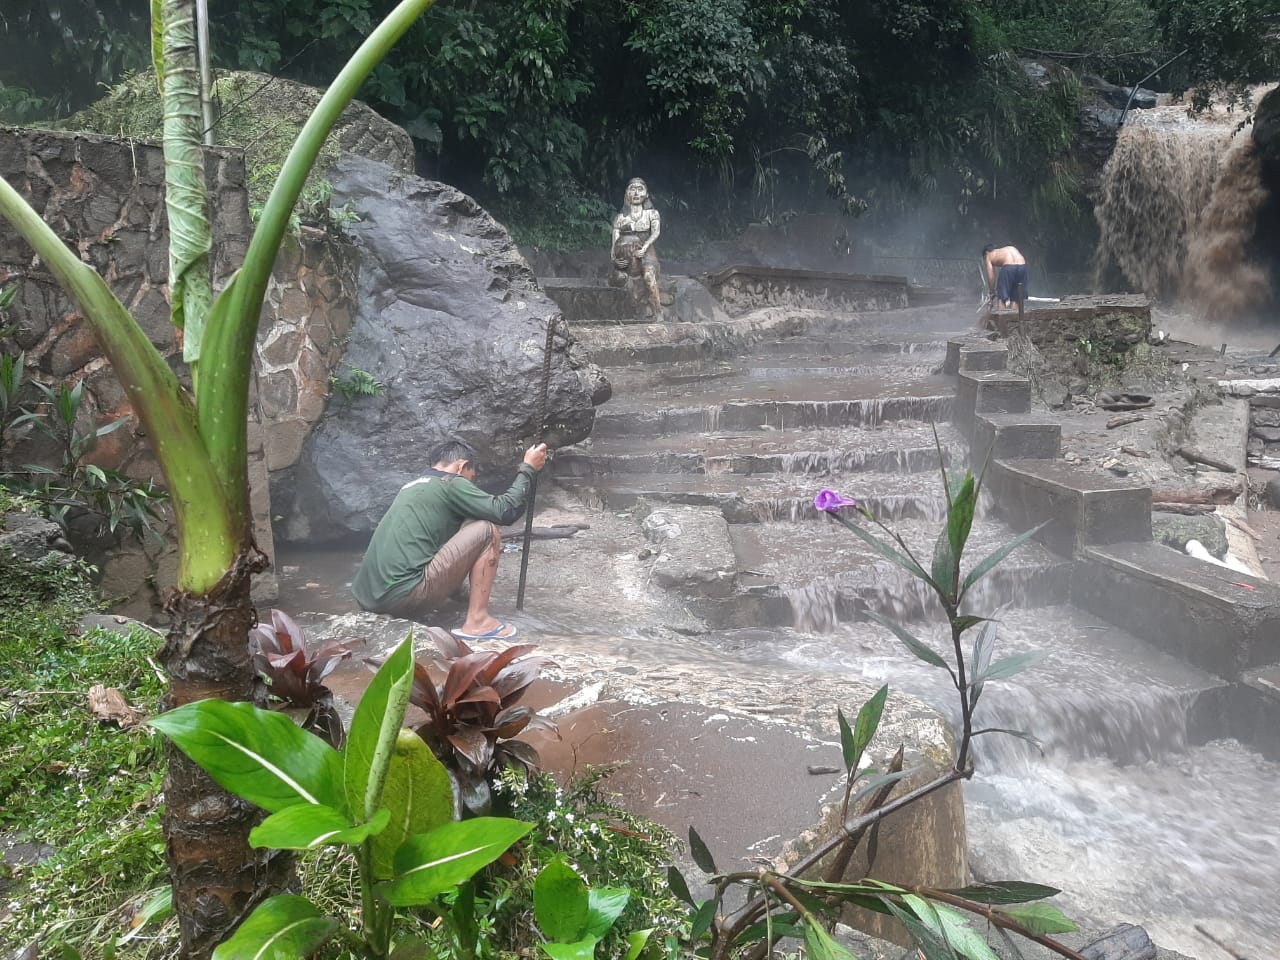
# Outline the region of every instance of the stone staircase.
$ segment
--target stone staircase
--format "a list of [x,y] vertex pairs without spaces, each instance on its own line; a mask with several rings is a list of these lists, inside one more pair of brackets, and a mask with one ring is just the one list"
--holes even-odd
[[[1061,426],[1049,416],[1031,412],[1031,384],[1007,371],[1003,346],[948,332],[970,321],[967,309],[846,316],[781,311],[718,324],[578,331],[588,348],[598,335],[615,392],[589,441],[556,455],[556,480],[590,505],[640,522],[650,538],[652,585],[675,596],[708,630],[696,643],[722,652],[727,668],[769,672],[781,678],[822,676],[860,686],[885,683],[951,717],[955,695],[945,674],[914,659],[868,612],[888,615],[940,650],[947,641],[937,605],[927,589],[812,507],[813,494],[826,487],[857,499],[894,528],[916,555],[930,556],[946,508],[937,466],[984,471],[984,491],[964,564],[970,566],[1024,529],[1050,522],[983,580],[968,600],[969,611],[999,620],[999,656],[1035,649],[1048,655],[1034,670],[1011,679],[981,705],[979,725],[1035,732],[1049,758],[1013,738],[983,738],[979,747],[980,776],[965,789],[969,855],[980,876],[1014,875],[1075,889],[1085,914],[1113,916],[1102,887],[1131,868],[1114,859],[1100,873],[1089,852],[1100,822],[1122,824],[1135,849],[1163,849],[1169,771],[1175,771],[1179,805],[1200,811],[1197,843],[1213,849],[1242,822],[1204,778],[1186,774],[1219,762],[1238,785],[1280,752],[1280,591],[1270,583],[1201,563],[1151,541],[1151,490],[1129,480],[1080,470],[1060,458]],[[1229,867],[1190,877],[1178,862],[1153,866],[1162,887],[1233,884],[1238,879]],[[1181,915],[1207,917],[1212,906],[1188,899]],[[1265,773],[1243,793],[1265,797]],[[1224,737],[1237,738],[1248,750],[1218,745]]]
[[[900,532],[912,550],[928,556],[945,510],[938,463],[985,471],[984,513],[975,525],[969,556],[982,556],[1020,531],[1049,520],[1036,537],[992,573],[971,602],[976,612],[1007,606],[1099,618],[1111,649],[1160,651],[1204,672],[1192,713],[1200,738],[1248,733],[1256,749],[1280,754],[1280,735],[1255,736],[1280,709],[1270,666],[1280,661],[1280,591],[1273,584],[1205,565],[1151,541],[1151,491],[1131,481],[1084,472],[1059,459],[1062,431],[1053,418],[1031,412],[1031,385],[1006,369],[1007,349],[986,339],[937,332],[945,312],[916,311],[849,321],[809,314],[729,322],[753,324],[753,339],[724,346],[691,332],[696,352],[653,361],[643,348],[647,335],[672,336],[658,324],[625,330],[635,347],[621,347],[617,330],[605,332],[613,357],[630,361],[608,369],[616,398],[599,412],[592,439],[561,452],[554,463],[557,482],[596,508],[655,519],[656,580],[675,590],[710,628],[824,631],[863,620],[869,608],[921,625],[938,612],[927,590],[812,508],[813,495],[827,487],[853,497]],[[669,538],[676,527],[701,531],[683,543]]]

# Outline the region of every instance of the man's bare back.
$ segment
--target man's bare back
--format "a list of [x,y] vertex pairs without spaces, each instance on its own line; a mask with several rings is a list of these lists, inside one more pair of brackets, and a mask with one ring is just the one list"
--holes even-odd
[[[989,245],[983,249],[983,259],[988,285],[989,294],[1007,308],[1011,306],[1015,299],[1025,299],[1027,282],[1026,260],[1018,249],[1011,245],[999,246]],[[1001,276],[1002,282],[998,281],[998,271]],[[1021,268],[1016,270],[1005,268]]]

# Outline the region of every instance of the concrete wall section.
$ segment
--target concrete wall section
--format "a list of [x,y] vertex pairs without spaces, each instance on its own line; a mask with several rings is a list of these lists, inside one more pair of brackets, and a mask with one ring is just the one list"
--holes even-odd
[[757,309],[774,306],[791,307],[820,306],[825,309],[846,309],[852,311],[878,311],[906,308],[908,304],[908,283],[905,277],[896,277],[830,273],[754,266],[731,266],[706,278],[706,284],[730,316],[736,317]]

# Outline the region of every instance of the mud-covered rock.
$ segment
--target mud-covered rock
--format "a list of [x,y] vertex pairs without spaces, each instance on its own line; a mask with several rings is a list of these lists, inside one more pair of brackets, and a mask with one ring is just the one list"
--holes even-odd
[[[360,254],[355,317],[344,362],[352,370],[365,370],[384,386],[381,395],[331,402],[294,468],[272,476],[272,498],[279,536],[292,541],[324,542],[371,533],[398,489],[429,466],[427,453],[436,442],[453,437],[472,443],[479,456],[482,486],[506,486],[526,446],[542,440],[559,447],[586,438],[594,421],[593,399],[608,395],[603,375],[577,348],[554,302],[544,295],[506,230],[471,198],[445,184],[399,174],[383,164],[347,156],[333,172],[334,203],[359,215],[346,229]],[[544,410],[542,390],[547,323],[556,322]]]
[[1223,521],[1214,515],[1192,516],[1152,512],[1152,531],[1154,539],[1183,553],[1189,540],[1198,540],[1214,557],[1224,558],[1229,546]]

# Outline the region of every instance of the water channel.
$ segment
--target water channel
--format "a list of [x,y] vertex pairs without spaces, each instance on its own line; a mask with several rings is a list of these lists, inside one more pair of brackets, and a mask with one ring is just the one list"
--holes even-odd
[[[946,421],[951,383],[937,374],[948,330],[963,329],[965,309],[887,314],[850,332],[765,343],[738,360],[610,369],[616,398],[602,410],[593,439],[560,457],[560,504],[573,503],[594,528],[582,534],[576,571],[559,571],[554,586],[532,580],[529,623],[555,624],[555,631],[639,638],[661,658],[679,656],[683,635],[662,629],[665,606],[645,612],[644,568],[611,532],[640,501],[718,505],[727,520],[743,583],[773,592],[777,615],[749,629],[711,631],[697,641],[724,654],[728,675],[735,659],[781,672],[819,672],[889,683],[951,716],[954,711],[947,675],[920,664],[886,631],[858,619],[867,606],[909,623],[918,636],[937,640],[940,627],[924,590],[811,509],[813,491],[829,486],[858,497],[927,553],[944,510],[936,464],[963,461],[963,445]],[[1274,812],[1280,769],[1233,740],[1188,744],[1188,709],[1198,693],[1221,682],[1068,605],[1065,561],[1031,543],[995,572],[971,601],[974,611],[1000,611],[1000,653],[1040,649],[1047,657],[1035,670],[992,688],[983,703],[983,724],[1025,730],[1043,742],[1043,754],[1013,737],[980,740],[977,777],[965,788],[972,869],[981,878],[1034,880],[1062,887],[1064,908],[1097,931],[1123,920],[1145,925],[1156,942],[1199,960],[1267,960],[1280,955],[1280,820]],[[346,587],[359,556],[358,547],[296,556],[280,549],[283,609],[338,614],[355,610]],[[1014,534],[1003,523],[980,515],[970,549],[977,558]],[[517,563],[506,562],[495,596],[509,610]]]

